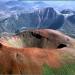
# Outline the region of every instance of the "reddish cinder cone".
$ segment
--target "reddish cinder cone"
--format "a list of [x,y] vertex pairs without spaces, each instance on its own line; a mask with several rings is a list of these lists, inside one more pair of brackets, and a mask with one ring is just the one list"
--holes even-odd
[[[1,38],[0,41],[1,39],[0,48],[0,74],[16,74],[37,75],[44,75],[42,74],[46,75],[45,71],[46,71],[48,72],[49,71],[51,75],[55,75],[57,74],[62,75],[59,73],[59,69],[62,74],[63,71],[59,68],[63,69],[63,66],[67,64],[74,64],[75,62],[75,48],[74,43],[75,45],[75,40],[65,35],[64,34],[54,30],[46,29],[40,29],[38,30],[30,30],[20,33],[22,34],[17,34],[16,37],[17,39],[12,39],[12,37],[14,38],[15,36],[15,35],[13,36],[8,39]],[[44,65],[48,65],[49,66],[49,70],[47,71],[46,69],[46,67],[44,67]],[[71,67],[72,68],[72,72],[71,74],[73,75],[75,73],[74,68]],[[22,44],[21,46],[19,45],[20,47],[16,46],[18,45],[18,43],[21,43]],[[10,43],[9,45],[9,40],[13,40]],[[26,37],[28,41],[29,39],[29,42],[23,39],[26,39]],[[68,75],[67,71],[66,73],[65,71],[66,75]],[[9,38],[9,37],[7,37],[5,38]],[[15,42],[19,42],[17,43]],[[15,48],[14,46],[15,44]],[[70,69],[70,67],[68,68]],[[7,43],[4,43],[5,42]]]

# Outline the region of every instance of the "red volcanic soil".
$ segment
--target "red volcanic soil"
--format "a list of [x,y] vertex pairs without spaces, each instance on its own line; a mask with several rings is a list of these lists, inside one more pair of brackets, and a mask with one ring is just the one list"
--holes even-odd
[[[72,63],[73,60],[75,63],[75,57],[74,59],[75,54],[75,50],[71,48],[54,49],[47,49],[43,48],[45,49],[39,48],[25,48],[21,49],[15,48],[4,46],[1,44],[0,45],[0,74],[20,74],[33,75],[37,75],[35,74],[40,75],[42,75],[42,69],[44,64],[46,64],[50,67],[55,68],[59,68],[63,65],[68,62],[68,63]],[[66,53],[69,55],[66,55],[67,57],[70,56],[68,57],[70,58],[65,58],[65,54]]]
[[[74,51],[75,45],[74,47],[75,40],[59,32],[54,30],[45,29],[41,30],[35,30],[27,31],[26,33],[24,32],[18,35],[15,36],[18,37],[21,39],[27,38],[30,37],[32,37],[28,39],[30,43],[31,40],[31,42],[29,46],[28,42],[26,46],[19,48],[13,46],[15,45],[11,46],[7,41],[7,46],[4,42],[8,40],[8,39],[3,40],[3,38],[1,38],[0,49],[0,74],[19,74],[34,75],[38,74],[36,75],[41,75],[42,73],[42,68],[44,64],[46,64],[53,68],[58,68],[67,62],[69,63],[69,59],[70,60],[72,61],[75,60],[75,59],[72,60],[71,60],[72,58],[70,57],[71,55],[72,57],[75,56],[75,49]],[[64,59],[65,55],[66,54],[67,54],[66,58],[68,55],[69,54],[70,55],[69,57],[69,58]],[[40,47],[40,43],[36,43],[36,39],[37,41],[38,42],[42,42],[42,44]],[[15,43],[13,44],[16,44],[16,40]],[[13,37],[15,37],[14,35]],[[24,42],[23,44],[25,44]],[[31,34],[33,35],[30,35]],[[30,46],[31,45],[33,46]]]
[[42,68],[44,64],[48,64],[50,66],[54,67],[58,67],[62,64],[60,64],[59,53],[58,55],[57,51],[48,49],[34,48],[28,48],[20,49],[3,46],[1,43],[0,45],[0,58],[1,62],[0,60],[0,66],[1,68],[0,69],[1,73],[8,74],[13,73],[13,74],[17,73],[18,74],[22,73],[25,74],[26,73],[30,75],[33,74],[31,75],[38,73],[36,74],[41,74]]

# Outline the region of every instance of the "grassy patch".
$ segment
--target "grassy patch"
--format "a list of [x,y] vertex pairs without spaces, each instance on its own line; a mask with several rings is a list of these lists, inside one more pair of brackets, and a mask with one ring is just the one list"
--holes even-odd
[[75,75],[75,64],[66,64],[63,66],[59,68],[56,69],[49,67],[46,63],[43,67],[42,75]]

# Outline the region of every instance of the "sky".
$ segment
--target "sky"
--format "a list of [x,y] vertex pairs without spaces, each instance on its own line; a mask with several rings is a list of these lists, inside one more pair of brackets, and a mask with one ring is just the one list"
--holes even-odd
[[[73,1],[75,0],[53,0],[55,1]],[[1,1],[6,2],[7,1],[11,1],[9,0],[0,0]],[[50,1],[48,0],[38,0],[41,1]],[[18,0],[21,1],[29,1],[27,0]],[[32,1],[39,1],[37,0],[29,0]],[[14,1],[19,1],[17,0],[11,0]],[[50,0],[52,1],[54,1],[52,0]]]
[[33,1],[29,0],[31,1],[27,0],[0,0],[0,1],[4,2],[13,1],[23,1],[31,3],[35,3],[33,2],[37,1],[41,2],[39,1],[43,2],[42,1],[55,8],[56,7],[59,9],[63,8],[64,9],[65,8],[69,8],[75,10],[75,1],[64,1],[66,0],[62,1],[58,0],[60,1],[47,1],[43,0],[45,1],[41,0],[31,0]]
[[[0,1],[5,2],[10,1],[10,0],[0,0]],[[11,0],[13,1],[18,1],[16,0]]]

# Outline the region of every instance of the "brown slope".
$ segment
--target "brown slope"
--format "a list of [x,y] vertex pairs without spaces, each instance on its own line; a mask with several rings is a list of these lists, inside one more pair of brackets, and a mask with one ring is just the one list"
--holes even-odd
[[[57,68],[61,67],[63,64],[68,63],[75,63],[75,47],[74,49],[75,45],[74,47],[75,40],[57,31],[55,33],[55,30],[51,30],[46,29],[42,30],[36,30],[30,31],[28,32],[33,32],[39,34],[43,37],[44,37],[43,41],[44,41],[42,45],[44,45],[40,48],[33,48],[38,46],[36,44],[35,46],[33,45],[35,47],[25,46],[30,48],[16,48],[10,47],[10,45],[9,43],[6,47],[5,44],[5,43],[2,42],[3,41],[5,40],[0,40],[2,41],[0,42],[4,44],[4,45],[0,44],[0,73],[3,74],[19,74],[34,75],[38,74],[36,75],[41,75],[42,71],[42,68],[44,64],[46,64],[50,66],[50,67]],[[25,36],[25,39],[27,36],[28,38],[30,34],[24,32],[24,33],[19,34],[21,35],[17,35],[18,38],[19,36],[22,40]],[[60,45],[61,43],[66,44],[66,47],[62,48],[61,47]],[[36,41],[33,39],[34,40],[30,40],[32,39],[28,40],[33,42],[34,45]],[[45,42],[46,38],[48,39],[49,43],[46,41]],[[16,44],[15,42],[14,44]],[[61,49],[58,49],[59,48]]]
[[20,73],[26,73],[30,75],[33,74],[31,75],[38,73],[36,74],[41,74],[42,70],[42,66],[45,64],[47,64],[53,67],[59,67],[61,65],[59,60],[60,60],[57,52],[53,50],[50,50],[50,51],[47,49],[34,48],[30,48],[20,49],[8,47],[1,45],[0,48],[0,61],[1,59],[0,63],[1,67],[0,72],[5,73],[5,74],[8,73],[14,73],[12,74],[17,73],[17,74]]
[[[49,49],[33,48],[28,48],[20,49],[9,47],[5,47],[7,46],[0,45],[0,74],[23,74],[30,75],[34,75],[38,74],[36,75],[41,75],[42,71],[42,68],[44,64],[46,64],[50,66],[51,67],[55,68],[59,68],[66,63],[68,64],[71,63],[69,64],[75,63],[75,57],[74,59],[75,54],[75,50],[71,48],[54,49]],[[67,58],[64,57],[67,56]]]
[[0,40],[0,42],[5,45],[13,47],[22,48],[31,47],[46,48],[54,48],[52,49],[56,48],[61,44],[63,44],[67,46],[68,47],[75,47],[74,44],[75,44],[75,40],[66,35],[65,35],[62,33],[58,31],[49,29],[40,29],[36,30],[28,30],[24,32],[19,33],[19,34],[8,37],[4,37],[6,38],[2,37]]

